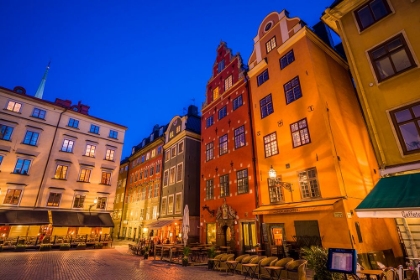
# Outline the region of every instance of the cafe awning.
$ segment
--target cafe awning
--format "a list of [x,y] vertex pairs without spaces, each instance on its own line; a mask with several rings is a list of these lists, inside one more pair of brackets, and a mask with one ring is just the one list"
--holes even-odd
[[114,225],[111,217],[109,213],[83,212],[59,211],[52,211],[52,216],[53,226],[72,227],[113,227]]
[[5,210],[0,210],[0,225],[36,225],[49,224],[48,211],[36,210],[9,210],[3,209]]
[[285,214],[317,211],[333,210],[333,204],[334,204],[341,199],[326,199],[322,200],[309,201],[279,204],[277,205],[270,205],[262,206],[254,210],[253,209],[253,214],[258,215]]
[[158,229],[168,225],[172,223],[172,222],[179,221],[174,219],[170,219],[168,220],[159,220],[151,223],[145,226],[146,227],[150,229]]
[[375,218],[420,218],[420,195],[419,191],[420,187],[420,173],[418,173],[382,178],[381,178],[374,188],[356,208],[355,211],[358,217]]

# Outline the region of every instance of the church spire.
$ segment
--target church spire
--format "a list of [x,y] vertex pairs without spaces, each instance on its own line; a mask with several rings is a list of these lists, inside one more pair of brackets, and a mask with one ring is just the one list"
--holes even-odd
[[47,77],[48,72],[50,68],[50,64],[52,62],[50,61],[47,66],[44,74],[40,84],[36,92],[35,97],[41,99],[42,99],[44,90]]

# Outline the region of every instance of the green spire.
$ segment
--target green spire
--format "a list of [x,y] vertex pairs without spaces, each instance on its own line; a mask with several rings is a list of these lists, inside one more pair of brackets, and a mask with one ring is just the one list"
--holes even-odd
[[41,99],[42,99],[44,90],[47,77],[48,72],[50,68],[50,64],[52,62],[50,61],[47,66],[44,74],[40,84],[36,92],[35,97]]

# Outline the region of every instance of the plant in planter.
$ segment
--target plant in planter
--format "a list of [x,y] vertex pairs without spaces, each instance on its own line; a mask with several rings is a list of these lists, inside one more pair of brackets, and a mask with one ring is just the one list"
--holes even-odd
[[26,245],[24,244],[17,244],[15,247],[15,251],[18,252],[22,252],[26,250]]
[[182,265],[184,266],[188,266],[189,255],[191,250],[190,247],[187,246],[183,248],[183,252]]
[[216,256],[216,252],[215,252],[216,250],[214,246],[212,246],[212,247],[208,249],[207,253],[208,257],[208,269],[213,269],[214,265],[214,261],[212,259]]
[[1,244],[0,246],[0,252],[4,251],[3,250],[3,246]]
[[321,247],[316,246],[312,246],[309,248],[302,248],[301,250],[303,259],[307,259],[307,268],[314,270],[314,280],[345,280],[344,276],[340,273],[336,273],[330,272],[327,268],[328,254],[328,250]]
[[146,245],[144,250],[145,250],[143,257],[144,255],[144,259],[148,259],[149,253],[149,247],[147,246]]
[[82,242],[78,243],[78,244],[76,248],[78,250],[85,250],[86,248],[86,243]]
[[70,250],[71,245],[69,244],[71,243],[61,243],[59,249],[62,251],[66,251]]
[[44,243],[46,244],[40,244],[40,246],[39,250],[42,251],[50,251],[52,247],[52,244],[48,243]]
[[103,247],[103,243],[100,243],[98,242],[94,244],[94,248],[97,249],[102,249]]

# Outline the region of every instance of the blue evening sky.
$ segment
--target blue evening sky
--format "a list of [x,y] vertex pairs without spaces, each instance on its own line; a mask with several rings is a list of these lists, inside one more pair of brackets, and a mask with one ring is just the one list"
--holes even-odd
[[72,100],[73,104],[79,101],[91,107],[89,111],[90,115],[128,126],[122,158],[130,155],[131,148],[150,134],[153,126],[166,124],[176,115],[184,115],[189,104],[196,104],[200,110],[204,100],[206,85],[211,76],[211,71],[216,55],[216,49],[221,40],[225,41],[235,54],[239,51],[246,65],[253,48],[253,39],[262,20],[271,12],[286,9],[291,17],[300,17],[309,27],[318,22],[323,12],[334,0],[263,0],[257,1],[209,0],[154,0],[150,1],[138,0],[0,0],[0,56],[0,86],[12,89],[18,85],[23,86],[29,95],[35,94],[49,60],[51,64],[43,99],[53,101],[57,98]]

